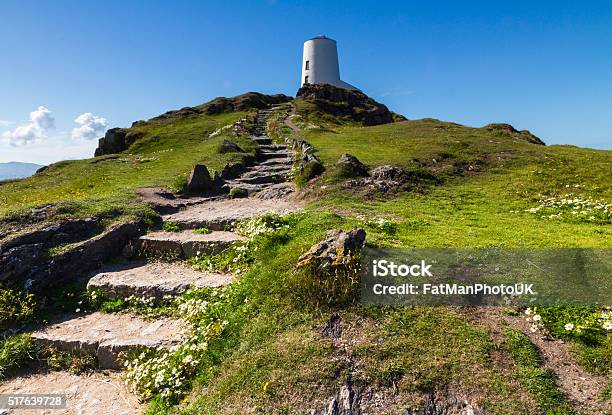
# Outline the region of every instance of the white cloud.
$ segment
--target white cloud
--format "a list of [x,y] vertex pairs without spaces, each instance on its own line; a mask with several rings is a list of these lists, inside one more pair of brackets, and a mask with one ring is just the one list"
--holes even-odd
[[104,133],[108,125],[107,119],[96,116],[88,112],[80,115],[73,121],[80,126],[75,128],[72,131],[72,139],[80,139],[91,140],[99,137]]
[[12,131],[5,132],[2,136],[10,145],[15,146],[25,145],[43,140],[46,136],[46,132],[54,127],[55,120],[50,111],[45,106],[39,106],[35,111],[30,112],[30,120],[28,123],[18,126]]

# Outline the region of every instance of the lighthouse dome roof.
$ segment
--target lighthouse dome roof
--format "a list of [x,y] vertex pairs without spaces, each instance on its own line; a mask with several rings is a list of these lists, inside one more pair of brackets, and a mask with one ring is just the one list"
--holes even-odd
[[322,39],[333,41],[335,42],[336,41],[324,35],[318,35],[308,40],[324,40]]

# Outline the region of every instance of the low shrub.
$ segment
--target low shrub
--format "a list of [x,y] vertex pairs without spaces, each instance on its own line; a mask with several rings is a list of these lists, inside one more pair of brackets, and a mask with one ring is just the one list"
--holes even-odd
[[244,198],[248,197],[248,191],[245,189],[235,187],[237,188],[232,188],[229,193],[230,198]]
[[359,293],[360,267],[360,258],[358,254],[350,252],[346,255],[337,255],[331,263],[321,264],[315,261],[310,261],[299,266],[293,274],[292,279],[292,288],[301,301],[307,302],[316,306],[343,307],[357,302]]
[[28,333],[24,333],[6,337],[0,341],[0,379],[5,378],[12,375],[20,368],[26,365],[34,359],[35,359],[37,350],[32,342]]
[[203,235],[208,234],[212,232],[208,227],[201,227],[194,230],[194,233],[198,234],[202,234]]
[[34,314],[36,305],[36,302],[33,294],[26,292],[10,288],[0,286],[0,328],[12,323],[28,321]]
[[167,232],[180,232],[181,230],[180,224],[176,222],[168,221],[169,222],[164,222],[162,226],[162,229]]

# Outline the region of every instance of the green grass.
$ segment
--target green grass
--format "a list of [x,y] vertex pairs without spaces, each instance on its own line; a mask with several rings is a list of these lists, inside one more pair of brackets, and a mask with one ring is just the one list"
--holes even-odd
[[32,320],[36,309],[36,299],[33,294],[24,292],[0,285],[0,331],[11,325],[23,323]]
[[30,364],[36,355],[37,352],[35,347],[31,341],[28,333],[7,336],[0,340],[0,380],[11,376],[19,369]]
[[[143,137],[124,153],[82,160],[65,161],[54,164],[44,172],[23,180],[0,182],[0,220],[14,218],[35,207],[58,204],[64,208],[58,213],[73,216],[106,215],[114,216],[125,214],[141,216],[147,207],[133,202],[135,191],[138,187],[160,186],[178,190],[185,182],[192,166],[197,163],[203,163],[212,171],[221,169],[227,162],[238,161],[247,155],[235,153],[220,154],[215,150],[225,137],[221,134],[209,139],[209,134],[221,127],[234,122],[246,113],[236,112],[174,120],[168,123],[154,122],[135,126],[134,130],[144,133]],[[253,151],[253,145],[249,139],[232,139],[247,151]]]
[[[402,402],[417,407],[424,393],[450,390],[469,394],[475,403],[493,413],[508,414],[540,413],[572,413],[549,372],[541,368],[538,353],[519,332],[506,332],[506,343],[514,378],[491,358],[494,347],[488,332],[475,327],[453,308],[365,309],[356,305],[339,309],[351,342],[347,351],[335,347],[318,333],[333,311],[304,300],[293,270],[298,258],[329,229],[366,227],[370,244],[387,247],[610,247],[611,225],[545,219],[526,212],[542,198],[570,193],[612,201],[612,184],[608,178],[612,152],[561,146],[543,147],[511,139],[503,134],[434,120],[418,120],[372,127],[362,127],[313,112],[305,103],[298,104],[305,139],[313,144],[326,169],[321,178],[303,188],[309,201],[305,213],[278,234],[262,237],[238,266],[248,269],[233,286],[230,306],[217,310],[219,319],[228,322],[225,330],[210,342],[205,365],[198,374],[189,403],[180,409],[184,413],[231,414],[245,411],[285,414],[304,412],[304,402],[325,401],[351,376],[358,382],[398,393]],[[193,163],[202,162],[212,170],[245,156],[216,153],[223,136],[208,138],[209,133],[242,117],[241,112],[138,125],[134,128],[146,134],[128,152],[116,156],[58,163],[44,173],[28,179],[0,183],[0,218],[11,219],[36,206],[61,204],[60,215],[145,215],[149,208],[133,201],[135,188],[149,186],[182,187]],[[370,168],[387,164],[402,166],[419,183],[410,190],[391,195],[369,194],[345,189],[333,165],[342,153],[352,153]],[[585,344],[577,345],[579,360],[598,374],[609,359],[609,343],[595,347]],[[116,300],[97,304],[108,311],[138,311],[143,307]],[[224,268],[239,254],[231,250],[215,258],[215,265]],[[149,413],[164,413],[176,410],[154,398]],[[78,293],[64,299],[66,311],[81,306]],[[252,143],[234,139],[243,150],[252,151]],[[279,139],[287,130],[275,119]],[[349,356],[355,367],[345,363]]]
[[[538,205],[538,200],[551,196],[562,196],[566,193],[612,201],[612,184],[607,176],[612,158],[612,152],[563,146],[545,147],[513,140],[498,133],[432,120],[417,120],[372,127],[338,126],[308,130],[304,136],[316,149],[327,170],[310,192],[317,197],[310,205],[312,209],[327,210],[332,209],[345,215],[383,216],[398,221],[398,231],[393,238],[387,238],[389,244],[397,246],[436,247],[448,246],[459,247],[505,246],[510,247],[609,247],[612,234],[610,226],[543,219],[524,210]],[[347,191],[341,186],[342,180],[335,175],[334,164],[341,154],[346,152],[353,154],[370,168],[387,164],[400,166],[409,172],[426,173],[438,178],[440,185],[426,184],[417,191],[401,193],[393,197],[378,196],[368,201],[354,191]],[[465,170],[466,166],[474,166],[472,171]]]
[[[325,307],[313,308],[301,295],[293,274],[293,267],[299,255],[304,252],[330,228],[353,228],[357,222],[327,213],[300,214],[289,229],[280,231],[282,238],[272,235],[263,237],[257,245],[250,270],[234,286],[238,302],[245,306],[225,311],[219,318],[228,322],[228,327],[220,337],[211,341],[209,354],[212,365],[201,371],[188,405],[181,414],[225,414],[238,413],[245,408],[260,408],[264,413],[281,414],[303,413],[304,402],[325,401],[345,383],[349,374],[355,383],[370,385],[380,390],[399,394],[393,408],[405,411],[408,404],[416,408],[423,394],[432,391],[443,393],[447,386],[457,394],[468,393],[474,403],[495,413],[513,414],[536,413],[528,390],[507,377],[503,370],[491,362],[490,354],[494,345],[485,330],[473,328],[466,319],[451,308],[368,309],[357,306],[339,310],[344,328],[343,340],[349,344],[347,357],[342,357],[345,347],[333,348],[330,340],[318,334],[333,311]],[[163,413],[158,401],[154,401],[150,413]],[[353,363],[352,367],[346,363],[348,356]]]
[[519,380],[531,393],[535,398],[540,408],[545,414],[556,415],[577,415],[577,413],[567,400],[565,396],[555,383],[554,373],[550,370],[542,367],[542,362],[541,357],[536,347],[532,344],[527,336],[518,330],[511,329],[507,329],[503,332],[505,339],[505,347],[512,356],[515,364],[514,372]]

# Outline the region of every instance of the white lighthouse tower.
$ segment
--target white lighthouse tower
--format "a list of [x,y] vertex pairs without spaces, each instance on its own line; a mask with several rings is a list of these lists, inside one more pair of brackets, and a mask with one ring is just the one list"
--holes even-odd
[[342,88],[353,90],[358,90],[357,88],[345,82],[340,79],[338,58],[336,41],[325,36],[321,35],[304,42],[303,55],[301,86],[305,84],[330,84]]

